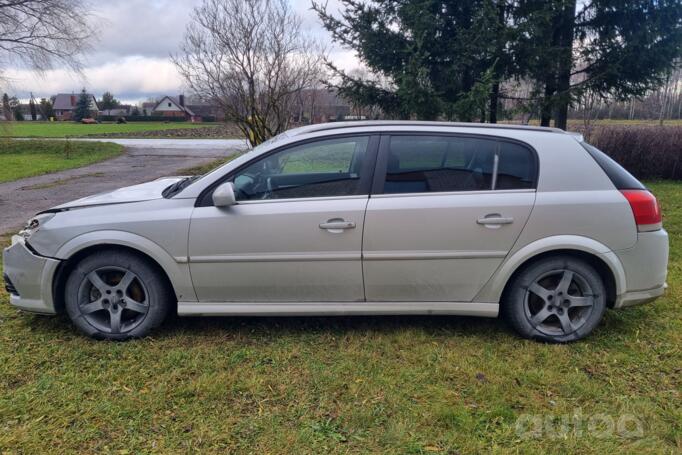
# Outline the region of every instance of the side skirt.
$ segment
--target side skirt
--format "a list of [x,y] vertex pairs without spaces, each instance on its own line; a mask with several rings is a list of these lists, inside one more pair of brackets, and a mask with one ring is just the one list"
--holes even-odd
[[178,302],[178,315],[183,316],[328,316],[351,315],[452,315],[489,317],[494,318],[498,316],[499,303],[445,302],[300,302],[221,302],[212,303]]

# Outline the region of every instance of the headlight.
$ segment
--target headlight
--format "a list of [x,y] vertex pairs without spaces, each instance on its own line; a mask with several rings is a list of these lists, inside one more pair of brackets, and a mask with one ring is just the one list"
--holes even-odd
[[27,240],[41,227],[56,215],[56,213],[45,213],[36,216],[27,222],[23,229],[18,233],[22,236]]

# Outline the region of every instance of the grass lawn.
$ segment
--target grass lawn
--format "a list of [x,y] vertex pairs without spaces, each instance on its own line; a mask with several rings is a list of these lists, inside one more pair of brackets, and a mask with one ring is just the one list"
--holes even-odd
[[88,165],[120,155],[123,151],[123,146],[111,143],[69,141],[68,146],[70,150],[67,157],[67,142],[62,140],[56,141],[20,141],[0,139],[0,183],[19,179]]
[[201,175],[205,174],[234,159],[241,155],[241,153],[237,153],[225,158],[220,158],[203,165],[200,165],[182,169],[177,172],[178,175],[185,175],[190,176]]
[[[50,318],[18,313],[7,305],[7,294],[0,294],[0,453],[184,453],[195,451],[214,453],[462,454],[477,453],[681,453],[682,442],[682,183],[651,183],[662,203],[672,245],[668,295],[655,303],[620,311],[609,311],[596,333],[585,341],[567,345],[549,345],[518,339],[501,321],[456,317],[219,318],[174,319],[152,338],[126,343],[93,342],[75,333],[65,318]],[[516,421],[525,415],[541,418],[538,436],[517,433]],[[642,435],[622,438],[625,429],[634,432],[632,418],[642,423]],[[609,432],[609,421],[629,425]],[[564,435],[561,429],[561,419],[571,419]]]
[[25,121],[23,122],[14,122],[10,124],[5,123],[0,125],[0,137],[33,137],[60,138],[68,136],[76,137],[78,136],[97,135],[107,133],[136,133],[144,131],[159,131],[173,129],[200,128],[214,125],[210,123],[203,123],[197,124],[182,122],[131,122],[126,124],[106,123],[88,125],[72,122],[33,122]]

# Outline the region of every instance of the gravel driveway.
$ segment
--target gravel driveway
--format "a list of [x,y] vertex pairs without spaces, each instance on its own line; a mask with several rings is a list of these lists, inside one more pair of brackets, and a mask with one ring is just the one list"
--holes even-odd
[[126,147],[126,152],[120,157],[77,169],[73,169],[46,175],[37,176],[6,183],[0,183],[0,234],[14,231],[18,228],[37,212],[78,198],[148,181],[165,176],[177,175],[180,170],[208,163],[222,157],[227,157],[246,147],[244,141],[236,140],[115,139],[108,138],[105,141],[118,143]]

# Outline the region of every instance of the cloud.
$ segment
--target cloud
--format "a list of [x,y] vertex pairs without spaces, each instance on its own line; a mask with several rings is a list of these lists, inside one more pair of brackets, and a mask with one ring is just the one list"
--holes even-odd
[[[48,97],[57,93],[79,92],[84,86],[98,97],[105,91],[111,91],[119,99],[132,102],[166,94],[178,94],[182,89],[182,81],[169,59],[171,53],[177,52],[193,8],[201,4],[201,0],[100,0],[92,2],[94,9],[93,21],[100,37],[94,44],[95,51],[85,57],[84,79],[64,69],[51,70],[40,76],[22,68],[7,68],[3,75],[11,80],[6,90],[22,99],[28,99],[30,91],[37,97]],[[322,26],[315,12],[310,9],[311,0],[290,0],[295,12],[301,16],[304,30],[328,45],[330,58],[342,69],[353,69],[360,65],[352,52],[331,44],[329,34]],[[330,11],[336,13],[340,4],[339,0],[329,0],[328,5]]]
[[48,71],[44,76],[38,76],[27,70],[7,70],[6,75],[11,81],[11,87],[20,98],[26,98],[29,92],[33,92],[36,97],[46,97],[58,93],[78,92],[84,87],[99,98],[104,91],[111,91],[119,99],[127,101],[136,101],[164,94],[177,94],[182,88],[182,81],[172,63],[166,58],[131,56],[118,59],[112,62],[86,68],[84,72],[85,78],[76,77],[71,73],[64,69]]
[[167,57],[171,52],[175,52],[184,35],[185,28],[193,8],[201,2],[198,0],[111,0],[97,2],[94,12],[97,30],[99,35],[97,47],[102,50],[89,56],[97,63],[101,63],[102,59],[114,56],[121,56],[140,55],[150,57]]

